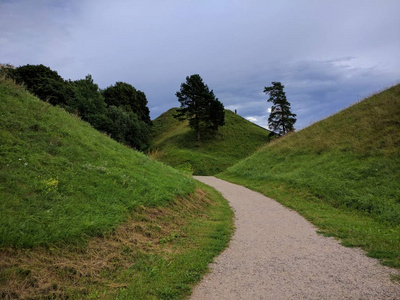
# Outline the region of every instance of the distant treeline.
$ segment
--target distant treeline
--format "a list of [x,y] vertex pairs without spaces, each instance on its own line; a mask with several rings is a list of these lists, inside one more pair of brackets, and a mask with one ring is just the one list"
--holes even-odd
[[10,78],[14,79],[17,83],[22,84],[33,94],[42,100],[64,108],[68,112],[78,115],[82,119],[89,123],[98,130],[108,134],[117,141],[139,150],[143,151],[148,147],[151,125],[151,121],[145,93],[135,89],[132,85],[122,82],[117,82],[103,90],[99,89],[98,85],[94,83],[91,75],[88,75],[83,79],[73,81],[69,80],[65,80],[55,71],[43,65],[26,65],[15,68],[9,65],[5,66],[3,64],[2,68]]

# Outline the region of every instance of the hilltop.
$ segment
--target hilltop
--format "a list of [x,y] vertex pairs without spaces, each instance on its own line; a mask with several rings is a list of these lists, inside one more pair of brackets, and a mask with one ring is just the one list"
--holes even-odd
[[181,170],[192,171],[197,175],[213,175],[218,173],[253,153],[270,140],[270,131],[256,125],[229,110],[225,110],[225,125],[219,128],[215,136],[211,137],[206,137],[203,141],[197,142],[195,133],[190,128],[187,121],[179,121],[172,116],[176,113],[176,108],[172,108],[158,117],[153,122],[153,132],[151,140],[151,155],[158,160]]
[[396,85],[382,92],[372,96],[334,115],[298,132],[287,135],[268,144],[255,154],[224,171],[219,177],[248,186],[265,194],[300,212],[322,229],[324,233],[342,238],[344,244],[363,247],[369,255],[383,259],[386,263],[400,268],[400,192],[399,188],[400,174],[400,85]]
[[0,81],[0,195],[1,202],[0,219],[0,298],[112,298],[127,299],[148,297],[169,298],[182,297],[190,293],[191,286],[201,278],[213,256],[219,253],[228,243],[232,227],[232,214],[227,203],[218,194],[178,171],[128,147],[122,145],[96,130],[74,115],[40,100],[12,81],[2,77]]

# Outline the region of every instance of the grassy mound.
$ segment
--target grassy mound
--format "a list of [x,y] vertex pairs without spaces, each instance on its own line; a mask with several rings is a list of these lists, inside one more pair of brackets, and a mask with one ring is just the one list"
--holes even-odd
[[177,111],[173,108],[161,115],[153,121],[154,126],[151,144],[151,154],[154,158],[174,167],[183,170],[192,171],[197,175],[213,175],[218,173],[253,153],[260,147],[269,141],[269,137],[270,132],[250,122],[228,110],[225,111],[225,125],[220,127],[216,135],[212,137],[204,137],[204,141],[198,142],[194,131],[189,128],[187,121],[179,121],[172,117]]
[[[298,210],[304,214],[327,232],[345,239],[349,245],[362,246],[373,256],[386,259],[389,264],[400,267],[400,118],[400,84],[371,97],[307,128],[270,143],[257,153],[225,171],[220,177],[241,183],[258,190]],[[345,218],[341,220],[340,214]]]
[[178,195],[184,195],[193,192],[195,187],[194,181],[184,176],[171,168],[156,162],[139,153],[121,145],[96,131],[87,124],[57,108],[45,103],[30,95],[21,88],[2,81],[0,85],[0,158],[0,173],[2,208],[0,212],[0,246],[27,246],[46,245],[58,242],[71,242],[86,236],[98,235],[108,231],[127,219],[128,212],[138,205],[158,205],[172,201]]
[[226,201],[214,191],[202,186],[194,194],[182,197],[162,207],[136,207],[130,215],[129,220],[111,234],[90,239],[87,247],[78,249],[72,245],[44,249],[39,247],[29,251],[25,249],[0,250],[0,296],[5,299],[136,299],[184,299],[190,294],[192,286],[199,281],[214,257],[227,246],[232,230],[232,213]]
[[21,298],[38,299],[69,298],[73,299],[94,298],[132,299],[181,298],[190,294],[191,288],[201,277],[214,256],[226,247],[232,232],[232,212],[227,203],[220,195],[174,169],[120,144],[91,128],[88,124],[58,108],[41,101],[10,81],[0,78],[0,294],[0,298]]

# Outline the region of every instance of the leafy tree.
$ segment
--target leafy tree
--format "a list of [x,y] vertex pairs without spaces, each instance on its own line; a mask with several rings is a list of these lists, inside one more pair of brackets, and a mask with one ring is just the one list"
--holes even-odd
[[21,66],[10,71],[8,75],[20,84],[24,84],[29,91],[34,94],[42,100],[50,103],[54,105],[59,105],[63,106],[67,105],[68,100],[75,97],[73,88],[55,71],[41,64],[42,65],[29,65]]
[[107,124],[104,124],[103,130],[107,132],[111,137],[117,141],[128,145],[136,149],[140,150],[144,150],[148,147],[149,143],[150,129],[150,125],[143,121],[139,120],[137,115],[130,111],[128,112],[121,107],[117,107],[112,105],[107,108]]
[[104,97],[99,89],[98,85],[94,83],[91,75],[87,75],[84,79],[73,81],[65,81],[58,73],[43,65],[28,65],[16,68],[1,65],[0,72],[14,79],[18,83],[23,83],[27,88],[31,92],[44,101],[48,101],[54,105],[60,105],[70,112],[78,115],[84,120],[90,123],[94,128],[107,133],[114,139],[139,150],[143,150],[147,148],[149,144],[150,128],[151,123],[149,111],[145,94],[126,83],[119,82],[103,91]]
[[285,93],[283,90],[284,86],[279,82],[272,82],[272,86],[264,88],[264,92],[268,95],[268,93],[270,97],[267,101],[273,103],[268,121],[269,126],[274,132],[278,131],[279,134],[285,134],[289,132],[294,131],[294,125],[296,121],[296,114],[291,113],[290,108],[290,103],[287,101]]
[[116,84],[105,89],[102,93],[107,106],[107,119],[105,123],[103,123],[100,130],[102,130],[108,133],[116,140],[139,150],[143,150],[147,148],[149,144],[150,128],[151,125],[150,112],[147,106],[147,102],[146,95],[141,91],[136,89],[130,84],[122,82],[116,82]]
[[181,84],[181,88],[176,94],[181,105],[177,110],[176,118],[189,120],[189,126],[196,131],[197,139],[200,140],[201,136],[200,132],[204,130],[209,132],[218,130],[218,127],[225,124],[224,118],[225,114],[223,104],[215,96],[212,90],[210,91],[207,85],[203,81],[200,75],[196,74],[186,77],[186,82]]
[[98,129],[102,126],[102,122],[104,122],[104,118],[106,114],[106,104],[103,97],[100,92],[98,85],[94,83],[91,75],[88,75],[83,79],[68,82],[73,88],[75,93],[75,97],[70,99],[67,104],[67,109],[68,111],[79,115],[82,119],[90,123],[94,128]]
[[145,93],[139,90],[136,90],[136,107],[137,113],[140,119],[148,124],[151,124],[150,112],[148,106],[147,107],[148,102]]
[[127,83],[121,82],[116,82],[116,84],[105,89],[103,93],[105,101],[108,106],[114,106],[123,108],[126,111],[135,113],[140,120],[145,122],[151,124],[150,114],[147,106],[147,102],[146,95],[142,92],[137,90],[131,85]]

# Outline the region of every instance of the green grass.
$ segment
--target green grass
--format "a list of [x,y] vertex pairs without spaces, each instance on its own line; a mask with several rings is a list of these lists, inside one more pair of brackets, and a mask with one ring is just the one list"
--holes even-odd
[[130,282],[129,287],[120,290],[117,295],[116,299],[180,299],[185,297],[190,294],[191,287],[201,279],[203,274],[207,271],[208,264],[212,262],[213,257],[220,253],[226,246],[230,239],[233,229],[233,213],[222,196],[203,184],[202,188],[207,189],[209,193],[212,193],[212,198],[216,200],[217,205],[215,205],[204,214],[204,212],[198,217],[192,220],[188,225],[184,227],[185,233],[185,238],[170,236],[167,243],[173,243],[175,253],[170,256],[160,255],[156,255],[146,256],[139,260],[130,268],[119,277],[120,282]]
[[54,299],[52,298],[74,299],[183,299],[189,296],[193,287],[207,271],[208,263],[227,246],[233,231],[233,213],[224,198],[213,189],[200,184],[195,193],[178,198],[174,201],[162,206],[150,207],[140,206],[135,208],[130,215],[129,220],[112,233],[90,240],[87,247],[66,246],[62,247],[8,250],[0,251],[0,295],[4,298]]
[[154,124],[150,155],[157,159],[174,167],[183,170],[191,171],[198,175],[213,175],[218,173],[253,153],[260,147],[270,140],[268,136],[270,132],[257,126],[228,110],[225,110],[225,125],[219,128],[215,136],[205,136],[201,142],[197,141],[195,132],[189,128],[187,121],[179,121],[173,118],[173,114],[176,113],[176,109],[171,109],[153,121]]
[[121,145],[93,129],[86,123],[70,115],[60,108],[50,106],[34,97],[21,88],[3,80],[0,84],[0,195],[1,202],[0,217],[0,246],[34,247],[67,242],[80,242],[88,236],[100,235],[111,230],[126,220],[130,210],[139,205],[159,205],[173,201],[176,196],[188,194],[194,191],[195,181],[168,167],[146,156]]
[[260,151],[220,174],[221,178],[245,185],[261,192],[300,212],[319,227],[326,233],[341,238],[344,244],[351,246],[359,246],[366,250],[370,256],[379,258],[387,264],[400,268],[400,118],[400,85],[397,85],[350,107],[337,114],[296,133],[290,134],[267,145]]
[[227,245],[233,230],[233,214],[227,202],[215,191],[174,169],[120,144],[91,128],[88,124],[58,108],[41,101],[10,81],[0,78],[0,297],[40,299],[60,298],[81,299],[178,299],[188,297],[192,287],[203,276],[214,256],[221,252]]

